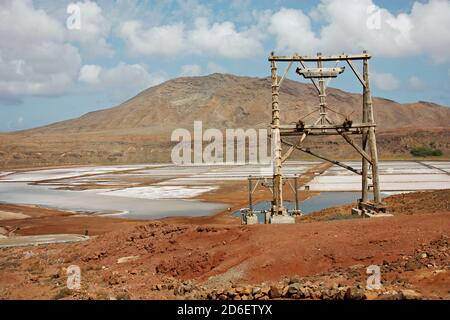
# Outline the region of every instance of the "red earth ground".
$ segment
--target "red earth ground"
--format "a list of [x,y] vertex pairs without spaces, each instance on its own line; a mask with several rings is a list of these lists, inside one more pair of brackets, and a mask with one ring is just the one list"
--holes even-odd
[[[237,218],[230,217],[230,213],[222,213],[213,218],[177,219],[149,222],[137,222],[98,217],[76,217],[50,210],[42,214],[42,209],[11,207],[10,210],[40,211],[43,216],[2,222],[10,228],[20,227],[18,234],[34,234],[40,230],[44,232],[74,232],[88,228],[93,236],[88,242],[27,248],[6,249],[0,250],[0,299],[13,299],[89,298],[96,299],[124,298],[141,299],[169,299],[175,297],[174,284],[189,280],[199,287],[199,295],[193,298],[206,298],[209,291],[228,287],[276,283],[287,277],[297,276],[307,279],[321,277],[321,281],[354,285],[364,285],[367,276],[363,276],[366,267],[373,264],[383,266],[383,276],[389,285],[401,284],[425,297],[449,299],[450,284],[448,239],[450,235],[450,189],[394,196],[386,200],[394,217],[371,219],[361,219],[342,214],[342,208],[328,209],[294,225],[270,225],[240,226]],[[72,291],[65,289],[66,268],[74,264],[80,266],[82,273],[82,286],[80,290]],[[119,258],[130,257],[128,262],[118,263]],[[416,255],[426,253],[424,260],[420,260]],[[51,223],[58,220],[64,227]],[[173,284],[168,286],[160,285],[167,282]]]

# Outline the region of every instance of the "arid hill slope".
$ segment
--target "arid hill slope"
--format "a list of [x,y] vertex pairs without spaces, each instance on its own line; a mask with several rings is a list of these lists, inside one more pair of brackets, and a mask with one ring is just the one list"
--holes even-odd
[[[176,128],[191,129],[195,120],[203,120],[203,128],[261,128],[267,126],[270,121],[271,82],[269,78],[255,78],[218,74],[202,77],[178,78],[148,89],[117,107],[89,113],[79,118],[61,122],[34,129],[0,135],[0,166],[41,165],[79,163],[111,163],[161,161],[170,160],[170,134]],[[409,104],[400,104],[393,101],[374,97],[374,108],[380,139],[385,131],[390,141],[380,141],[382,154],[406,153],[411,146],[433,144],[447,152],[450,123],[450,108],[424,102]],[[281,90],[282,122],[291,123],[306,116],[317,107],[318,98],[314,87],[286,79]],[[330,108],[353,119],[358,119],[360,115],[362,96],[330,88],[328,92],[328,101]],[[343,117],[337,113],[330,112],[330,117],[342,122]],[[336,142],[338,150],[341,143]],[[306,118],[307,122],[314,119]]]
[[[39,133],[70,132],[85,132],[145,128],[149,128],[148,133],[166,131],[171,131],[175,128],[192,126],[194,120],[201,120],[210,127],[224,128],[255,127],[265,127],[270,120],[271,82],[269,78],[255,78],[218,74],[202,77],[178,78],[146,90],[115,108],[89,113],[77,119],[62,122],[34,130]],[[374,98],[375,117],[379,125],[379,130],[410,127],[448,127],[450,123],[450,109],[435,104],[423,102],[412,104],[400,104],[387,99]],[[286,79],[281,89],[282,120],[291,122],[303,117],[319,106],[315,87]],[[329,89],[327,99],[331,108],[346,115],[352,114],[352,118],[358,118],[362,102],[362,95],[352,94],[335,89]]]

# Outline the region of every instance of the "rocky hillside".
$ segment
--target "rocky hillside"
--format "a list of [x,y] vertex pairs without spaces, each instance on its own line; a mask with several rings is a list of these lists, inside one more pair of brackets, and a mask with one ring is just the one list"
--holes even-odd
[[[255,78],[218,74],[202,77],[178,78],[148,89],[120,105],[113,108],[89,113],[79,118],[61,122],[30,130],[0,135],[0,165],[4,167],[23,165],[41,165],[79,163],[113,163],[159,161],[168,161],[170,157],[170,133],[177,128],[191,129],[195,120],[202,120],[204,128],[264,128],[270,121],[271,82],[269,78]],[[433,144],[447,152],[449,148],[450,108],[426,102],[420,102],[412,104],[400,104],[390,100],[374,97],[374,110],[380,136],[386,135],[390,140],[379,142],[383,154],[388,155],[399,152],[407,154],[411,146]],[[282,122],[291,123],[303,118],[317,107],[318,98],[314,87],[287,79],[281,89]],[[363,96],[329,88],[328,93],[328,104],[336,113],[330,111],[330,117],[342,122],[343,114],[353,119],[359,119]],[[336,146],[334,153],[347,153],[341,147],[341,141],[327,143],[319,142],[314,144],[320,149],[327,149],[330,144]]]

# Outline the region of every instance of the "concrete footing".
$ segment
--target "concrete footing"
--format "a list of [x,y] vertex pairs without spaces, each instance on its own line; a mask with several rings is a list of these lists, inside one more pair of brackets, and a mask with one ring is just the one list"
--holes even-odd
[[253,214],[254,215],[249,215],[245,217],[245,224],[249,225],[253,225],[258,224],[258,219],[257,215]]
[[391,214],[382,212],[378,213],[374,211],[370,210],[354,208],[352,208],[352,213],[353,215],[357,215],[362,217],[371,218],[392,217],[393,215]]
[[287,215],[275,215],[270,218],[270,224],[295,224],[295,218],[291,216]]

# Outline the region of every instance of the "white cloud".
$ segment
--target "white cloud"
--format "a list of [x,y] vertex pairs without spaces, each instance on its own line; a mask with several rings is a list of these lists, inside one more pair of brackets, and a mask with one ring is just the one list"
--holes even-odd
[[90,55],[95,56],[111,56],[114,52],[114,51],[107,42],[108,37],[110,32],[111,26],[107,19],[103,16],[102,8],[97,3],[87,0],[83,2],[74,2],[80,9],[81,27],[78,31],[77,29],[67,30],[67,36],[68,40],[76,42]]
[[192,64],[188,65],[184,65],[180,68],[182,69],[180,75],[183,76],[188,77],[197,76],[201,75],[201,68],[199,65],[195,64]]
[[100,83],[100,73],[102,70],[101,66],[95,65],[85,65],[81,68],[79,76],[79,81],[83,82],[89,85],[96,85]]
[[121,89],[128,89],[141,90],[161,83],[167,79],[166,75],[161,73],[149,73],[144,65],[137,64],[130,64],[120,63],[116,66],[111,68],[104,68],[98,65],[85,65],[81,68],[78,80],[96,90],[116,88]]
[[257,36],[250,30],[246,30],[239,32],[236,30],[235,25],[231,22],[215,23],[211,25],[206,18],[198,18],[195,22],[195,28],[188,33],[189,44],[192,46],[191,50],[200,54],[205,52],[227,58],[236,58],[236,59],[254,56],[256,54],[262,51],[262,46]]
[[269,31],[276,35],[276,44],[277,50],[288,51],[296,51],[305,52],[305,50],[312,52],[309,48],[313,50],[317,50],[319,46],[319,41],[311,29],[311,22],[309,17],[300,10],[283,8],[274,14],[270,19]]
[[207,54],[214,55],[226,58],[242,58],[253,56],[262,51],[261,37],[257,35],[254,29],[249,29],[241,31],[237,31],[235,25],[231,22],[226,22],[210,24],[207,18],[197,18],[192,29],[186,29],[185,25],[180,23],[144,28],[142,22],[134,20],[123,22],[119,28],[118,34],[124,41],[132,54],[143,55],[174,55],[182,53],[199,54]]
[[412,10],[411,17],[413,24],[413,29],[411,32],[414,42],[418,44],[419,48],[422,52],[429,53],[436,63],[444,63],[450,61],[450,6],[450,1],[446,0],[430,0],[430,3],[423,3],[415,2]]
[[208,62],[207,69],[209,74],[216,73],[225,73],[226,71],[223,67],[213,62]]
[[153,55],[157,54],[166,55],[173,55],[181,52],[186,48],[186,43],[183,24],[177,24],[153,27],[148,29],[144,29],[143,24],[138,21],[133,20],[122,23],[119,29],[119,35],[126,43],[129,51],[134,54],[143,55]]
[[3,0],[0,5],[0,99],[12,99],[29,95],[42,96],[60,95],[68,91],[72,84],[81,64],[81,58],[77,48],[65,42],[64,29],[63,25],[44,11],[35,9],[30,1],[24,0]]
[[425,89],[426,87],[426,83],[419,78],[420,77],[415,76],[411,76],[408,80],[409,85],[412,89],[420,91]]
[[[307,15],[302,10],[282,8],[271,16],[269,27],[269,32],[276,36],[277,50],[306,53],[314,53],[318,51],[332,53],[345,51],[350,52],[360,51],[366,49],[377,56],[392,57],[419,55],[423,54],[431,57],[435,63],[443,63],[450,60],[450,33],[445,31],[450,29],[450,1],[444,0],[431,0],[427,3],[415,2],[410,13],[401,13],[396,15],[383,8],[376,6],[372,0],[322,0],[320,4]],[[311,20],[318,22],[326,21],[319,31],[315,32],[311,25]]]
[[373,81],[376,87],[382,90],[387,91],[391,91],[395,90],[399,88],[399,81],[390,73],[384,73],[372,72],[371,75]]

